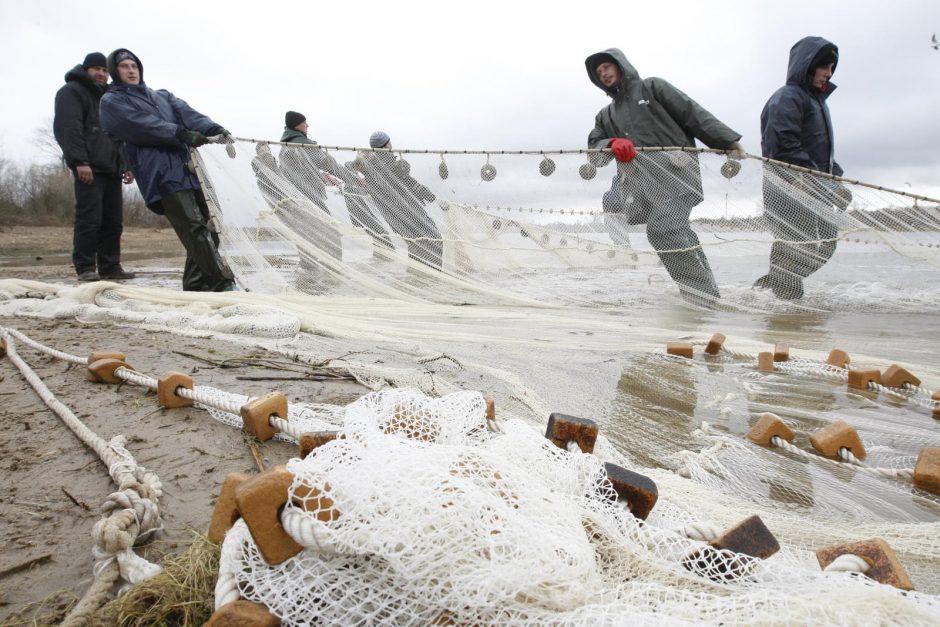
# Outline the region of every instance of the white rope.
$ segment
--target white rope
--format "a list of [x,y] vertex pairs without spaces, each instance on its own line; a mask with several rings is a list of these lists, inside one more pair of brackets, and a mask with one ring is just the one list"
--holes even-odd
[[[195,386],[192,390],[182,387],[178,387],[176,391],[177,395],[183,398],[191,400],[205,406],[214,408],[240,417],[241,413],[242,401],[236,399],[236,396],[224,391],[202,386]],[[215,393],[207,392],[210,390]]]
[[235,572],[232,567],[238,562],[236,558],[243,540],[243,533],[245,529],[245,523],[240,518],[226,534],[221,547],[218,578],[215,587],[215,609],[217,610],[225,605],[240,599],[240,595]]
[[707,522],[694,522],[676,530],[679,533],[693,540],[705,542],[709,542],[715,539],[722,533],[722,529],[713,523]]
[[311,518],[310,514],[291,508],[285,508],[281,515],[281,523],[287,533],[299,544],[308,549],[316,551],[322,556],[330,556],[338,554],[332,535],[326,524],[319,520]]
[[[241,409],[244,403],[242,397],[218,389],[201,386],[190,389],[180,386],[174,392],[179,396],[221,411],[241,417]],[[118,460],[110,456],[106,461],[107,452],[103,440],[99,443],[89,444],[109,467],[126,470],[120,477],[132,476],[144,483],[146,475],[150,477],[149,481],[154,481],[156,476],[143,474],[144,469],[137,470],[136,464],[132,461],[127,469],[126,459],[129,455],[118,455]],[[47,347],[12,329],[0,328],[3,332],[21,339],[37,350],[60,359],[86,365],[88,360]],[[115,370],[115,376],[127,382],[154,390],[158,388],[159,380],[125,367],[120,367]],[[302,429],[285,419],[272,414],[269,418],[269,425],[297,441],[302,433]],[[115,482],[122,486],[127,483],[126,479],[119,478],[112,473]]]
[[275,414],[271,414],[269,417],[269,425],[281,432],[281,434],[285,434],[292,437],[294,441],[299,441],[300,437],[304,432],[304,429]]
[[802,362],[798,360],[791,360],[786,362],[775,362],[774,365],[776,370],[789,374],[821,378],[833,381],[846,382],[848,378],[848,372],[842,369],[837,369],[827,364],[823,364],[811,362]]
[[500,434],[504,433],[504,430],[500,420],[495,418],[491,419],[487,418],[485,422],[487,428],[490,432]]
[[581,449],[577,442],[573,440],[568,440],[566,443],[566,450],[571,453],[582,453]]
[[859,556],[852,554],[843,554],[838,557],[832,562],[824,568],[824,572],[849,572],[866,573],[870,570],[871,566],[866,560]]
[[939,405],[940,403],[931,399],[929,392],[918,387],[906,383],[904,388],[896,388],[873,382],[869,382],[869,389],[876,390],[882,393],[904,400],[931,410]]
[[111,494],[104,502],[102,510],[106,516],[96,523],[93,530],[95,541],[94,553],[98,563],[97,572],[101,572],[111,559],[117,558],[122,578],[131,583],[136,583],[152,576],[160,571],[159,567],[133,555],[132,546],[162,528],[157,502],[163,487],[157,477],[138,465],[124,446],[124,436],[117,436],[108,443],[92,431],[79,420],[70,409],[59,401],[31,368],[17,353],[13,332],[0,326],[0,334],[6,341],[7,355],[43,401],[85,445],[92,449],[106,466],[119,491]]
[[[919,386],[915,386],[910,383],[904,383],[903,388],[908,391],[917,396],[924,396],[928,398],[932,398],[932,392],[924,388]],[[936,404],[940,405],[940,401],[935,401],[935,405]]]
[[[709,355],[709,357],[727,356],[736,359],[734,360],[751,361],[757,357],[745,352],[731,350],[722,345],[717,355]],[[695,346],[707,346],[710,342],[710,340],[696,340],[691,342]]]
[[[745,352],[731,350],[726,348],[723,345],[720,350],[720,354],[728,355],[736,359],[741,360],[748,361],[752,361],[757,358],[753,355]],[[707,342],[704,343],[707,345]]]
[[840,447],[838,454],[840,458],[845,462],[858,466],[864,466],[863,462],[856,457],[853,452],[849,448],[845,447]]
[[859,460],[847,448],[842,447],[838,453],[847,461],[834,460],[820,455],[812,454],[795,446],[778,436],[772,436],[771,443],[775,446],[786,450],[807,459],[822,461],[831,465],[845,466],[847,463],[856,469],[875,475],[891,479],[913,481],[913,469],[874,467],[866,466]]
[[129,382],[142,387],[146,387],[152,390],[156,390],[158,387],[158,380],[154,378],[126,368],[122,366],[115,370],[115,376]]
[[87,365],[87,359],[48,347],[35,341],[18,331],[12,328],[0,327],[0,330],[38,351],[64,361],[83,365]]

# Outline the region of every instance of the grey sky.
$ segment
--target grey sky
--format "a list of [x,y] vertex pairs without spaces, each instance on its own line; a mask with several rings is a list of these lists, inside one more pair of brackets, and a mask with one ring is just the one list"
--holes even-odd
[[370,2],[330,3],[269,1],[238,5],[220,2],[96,2],[92,4],[38,0],[2,4],[0,51],[6,61],[6,96],[0,99],[0,150],[4,157],[21,161],[40,160],[31,135],[52,114],[53,98],[66,72],[90,51],[128,47],[141,57],[148,86],[168,89],[240,136],[274,139],[280,135],[286,109],[303,111],[311,125],[310,136],[325,144],[363,145],[372,131],[382,128],[403,148],[582,148],[596,113],[609,99],[589,82],[582,62],[588,54],[609,47],[620,47],[642,75],[665,77],[741,134],[748,151],[759,154],[759,115],[766,98],[784,82],[789,47],[808,34],[824,36],[840,46],[840,63],[833,81],[840,86],[829,101],[836,134],[836,157],[851,178],[926,193],[940,189],[940,52],[929,48],[931,34],[940,30],[940,4],[924,1],[787,2],[727,1],[650,3],[645,9],[634,2]]

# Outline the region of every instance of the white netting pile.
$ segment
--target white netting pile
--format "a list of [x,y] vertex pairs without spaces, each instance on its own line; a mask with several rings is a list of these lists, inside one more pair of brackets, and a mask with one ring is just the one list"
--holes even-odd
[[[704,548],[704,543],[690,539],[680,530],[698,519],[701,510],[660,486],[660,502],[645,524],[616,503],[600,457],[561,450],[521,421],[507,420],[500,435],[483,428],[485,406],[480,394],[460,393],[435,400],[405,389],[369,395],[348,407],[342,429],[346,437],[324,445],[304,460],[292,459],[287,468],[295,477],[282,519],[301,515],[318,537],[304,551],[275,567],[266,564],[243,522],[238,523],[226,538],[220,570],[234,575],[242,597],[265,604],[287,624],[464,624],[468,625],[569,624],[797,623],[929,624],[940,620],[940,601],[928,595],[904,592],[844,573],[821,573],[812,553],[784,545],[780,552],[764,561]],[[688,560],[695,551],[705,551],[709,559]]]

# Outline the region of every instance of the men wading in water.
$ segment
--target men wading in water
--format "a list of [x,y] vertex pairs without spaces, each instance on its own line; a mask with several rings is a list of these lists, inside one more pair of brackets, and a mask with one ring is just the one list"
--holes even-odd
[[[839,211],[845,210],[852,200],[851,192],[841,184],[767,164],[763,183],[764,211],[775,239],[771,249],[769,272],[754,283],[755,288],[771,288],[778,298],[788,300],[803,297],[803,279],[821,268],[835,252],[838,234],[836,219]],[[786,83],[771,96],[761,114],[762,156],[841,177],[844,171],[834,159],[832,125],[826,101],[837,87],[829,81],[838,64],[838,48],[822,37],[804,37],[791,48]]]
[[[647,224],[647,237],[686,301],[708,306],[720,297],[714,277],[696,234],[688,223],[691,209],[703,201],[703,193],[697,155],[682,152],[664,168],[650,158],[641,157],[635,161],[637,147],[694,147],[697,138],[710,148],[729,150],[733,159],[747,156],[739,141],[741,135],[725,125],[681,91],[661,78],[642,79],[620,50],[613,48],[589,56],[584,63],[591,81],[613,100],[597,114],[588,142],[589,148],[610,148],[619,165],[610,190],[604,196],[603,207],[606,214],[624,218],[630,224]],[[608,152],[592,156],[595,165],[605,166],[612,158]]]

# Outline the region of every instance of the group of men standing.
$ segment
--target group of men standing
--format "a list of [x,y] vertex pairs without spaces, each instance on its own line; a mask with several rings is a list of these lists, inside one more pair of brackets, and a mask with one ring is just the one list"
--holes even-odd
[[166,90],[152,90],[143,82],[143,65],[137,56],[122,47],[105,58],[102,53],[93,53],[66,75],[66,85],[57,93],[54,126],[56,138],[75,177],[76,210],[74,231],[73,262],[80,281],[134,278],[120,266],[120,240],[123,218],[120,178],[129,183],[135,180],[149,210],[167,217],[188,254],[183,273],[183,289],[191,291],[227,291],[237,289],[232,276],[218,253],[218,236],[208,228],[209,210],[199,180],[189,167],[190,149],[206,144],[209,136],[231,137],[224,128]]
[[[56,96],[55,136],[75,177],[76,210],[73,261],[80,280],[134,278],[120,266],[121,184],[136,180],[149,209],[166,216],[188,252],[182,287],[187,290],[222,292],[236,287],[218,252],[218,237],[208,229],[208,206],[197,176],[188,168],[190,149],[205,144],[212,135],[231,142],[229,131],[166,90],[151,90],[143,81],[143,65],[135,54],[122,47],[108,57],[94,52],[66,75],[66,84]],[[631,224],[646,224],[648,239],[685,298],[704,304],[720,297],[715,278],[688,216],[703,199],[699,162],[693,152],[671,162],[671,167],[641,170],[632,163],[639,147],[695,147],[696,139],[737,159],[746,157],[739,135],[663,78],[642,78],[618,48],[590,55],[585,62],[590,80],[613,100],[597,114],[588,147],[610,149],[593,155],[595,165],[619,162],[610,190],[603,197],[603,208],[612,225],[619,219]],[[408,175],[406,164],[393,158],[389,136],[379,131],[370,137],[371,148],[388,149],[363,156],[358,164],[341,165],[312,145],[305,116],[289,110],[281,142],[308,145],[282,148],[280,168],[265,144],[260,144],[253,166],[266,201],[281,208],[283,219],[302,219],[302,214],[284,204],[271,177],[283,176],[308,200],[327,214],[325,185],[342,183],[351,222],[368,231],[378,245],[392,247],[387,233],[362,199],[370,193],[391,229],[408,240],[409,256],[428,266],[441,268],[441,233],[422,207],[435,196]],[[833,156],[833,133],[826,100],[836,87],[829,81],[838,63],[838,47],[820,37],[805,37],[791,48],[786,84],[771,96],[761,115],[762,156],[830,174],[843,174]],[[848,206],[846,189],[796,175],[767,175],[764,182],[765,213],[775,236],[768,273],[754,284],[786,300],[803,295],[802,279],[823,266],[836,249],[837,229],[828,212]],[[339,239],[326,236],[328,253],[340,259]]]

